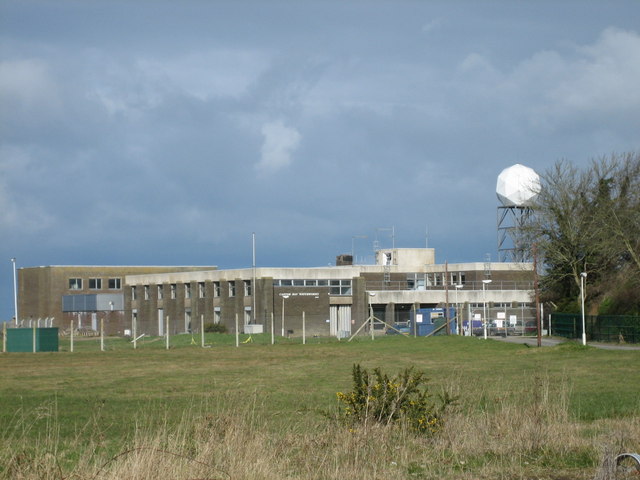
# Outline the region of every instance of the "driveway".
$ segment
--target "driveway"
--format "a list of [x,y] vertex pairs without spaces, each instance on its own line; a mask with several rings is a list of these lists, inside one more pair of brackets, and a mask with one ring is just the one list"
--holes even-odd
[[[636,344],[612,344],[596,342],[587,342],[587,345],[598,348],[613,350],[640,350],[640,345]],[[495,336],[490,337],[490,338],[501,341],[512,343],[525,344],[536,347],[537,345],[537,337],[507,336],[509,337]],[[569,340],[559,337],[553,337],[543,336],[541,340],[541,346],[554,346]]]

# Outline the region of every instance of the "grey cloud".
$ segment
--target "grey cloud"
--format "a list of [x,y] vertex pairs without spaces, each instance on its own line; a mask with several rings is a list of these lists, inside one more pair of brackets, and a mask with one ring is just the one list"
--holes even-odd
[[618,1],[575,11],[575,4],[514,6],[508,1],[488,5],[475,2],[384,2],[373,10],[355,2],[185,2],[98,2],[63,2],[63,10],[48,2],[4,2],[0,57],[0,98],[3,104],[0,131],[0,231],[5,257],[18,256],[23,264],[65,262],[206,263],[247,266],[250,261],[250,232],[257,231],[263,261],[275,265],[324,263],[351,249],[351,236],[394,224],[400,246],[422,246],[427,224],[439,257],[457,261],[477,260],[495,248],[495,180],[502,168],[519,162],[541,171],[560,157],[586,163],[592,155],[639,148],[638,60],[637,2]]

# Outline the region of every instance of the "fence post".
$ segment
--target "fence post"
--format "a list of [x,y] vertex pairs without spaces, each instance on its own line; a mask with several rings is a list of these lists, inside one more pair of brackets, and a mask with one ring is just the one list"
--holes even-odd
[[72,319],[70,323],[70,352],[73,352],[74,350],[74,320]]
[[104,351],[104,318],[101,318],[100,321],[100,347],[101,351]]
[[274,313],[272,310],[271,315],[271,344],[273,345],[275,342],[274,323]]
[[169,315],[167,315],[166,318],[165,325],[166,343],[166,349],[169,350]]
[[6,353],[7,343],[7,322],[3,322],[3,353]]
[[204,325],[204,316],[205,315],[201,314],[201,320],[200,324],[201,334],[201,347],[204,348],[205,344]]
[[238,315],[236,312],[235,317],[235,333],[236,343],[236,347],[239,347],[239,332],[238,319]]

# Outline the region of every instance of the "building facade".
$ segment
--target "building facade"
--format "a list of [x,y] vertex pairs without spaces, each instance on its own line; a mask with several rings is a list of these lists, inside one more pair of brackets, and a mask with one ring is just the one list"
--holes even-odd
[[70,327],[73,320],[75,329],[89,333],[98,331],[100,323],[104,324],[107,334],[124,335],[130,325],[130,317],[125,315],[125,277],[130,274],[157,273],[211,269],[217,267],[133,266],[41,266],[18,269],[18,310],[20,318],[11,323],[15,325],[29,327],[35,324],[44,327],[56,326],[64,330]]
[[171,334],[199,330],[201,324],[222,324],[231,332],[272,332],[284,336],[331,336],[346,337],[356,332],[372,312],[379,321],[375,327],[384,332],[386,326],[406,322],[416,309],[455,306],[461,319],[476,318],[488,308],[487,319],[508,318],[521,324],[533,317],[533,273],[531,263],[484,263],[435,264],[434,249],[390,249],[377,251],[375,265],[345,265],[345,256],[339,256],[336,266],[312,268],[266,268],[130,275],[126,277],[125,304],[132,323],[136,321],[137,331],[153,335],[162,335],[168,327]]
[[351,265],[349,255],[339,255],[336,266],[309,268],[256,268],[220,270],[215,267],[40,267],[19,269],[19,299],[20,323],[42,319],[48,326],[71,327],[96,331],[101,320],[108,334],[119,335],[146,334],[151,336],[199,331],[205,324],[225,325],[227,332],[272,332],[284,336],[328,336],[347,337],[359,331],[372,312],[377,320],[375,328],[380,334],[393,325],[406,323],[417,310],[449,306],[455,308],[458,318],[465,320],[481,316],[488,319],[505,318],[523,325],[526,319],[534,318],[532,265],[528,263],[473,263],[435,264],[435,250],[429,248],[409,249],[395,248],[377,251],[375,265]]

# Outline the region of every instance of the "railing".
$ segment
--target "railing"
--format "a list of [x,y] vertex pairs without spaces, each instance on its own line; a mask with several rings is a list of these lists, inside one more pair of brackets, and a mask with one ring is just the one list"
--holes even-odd
[[[451,291],[455,291],[456,287],[452,284],[447,287],[443,285],[430,286],[418,285],[412,285],[406,281],[367,281],[365,285],[366,290],[371,291],[443,291],[447,288]],[[529,290],[533,290],[533,282],[517,281],[495,281],[485,284],[481,281],[471,282],[466,282],[459,290],[464,291],[483,290],[483,286],[488,291]]]

